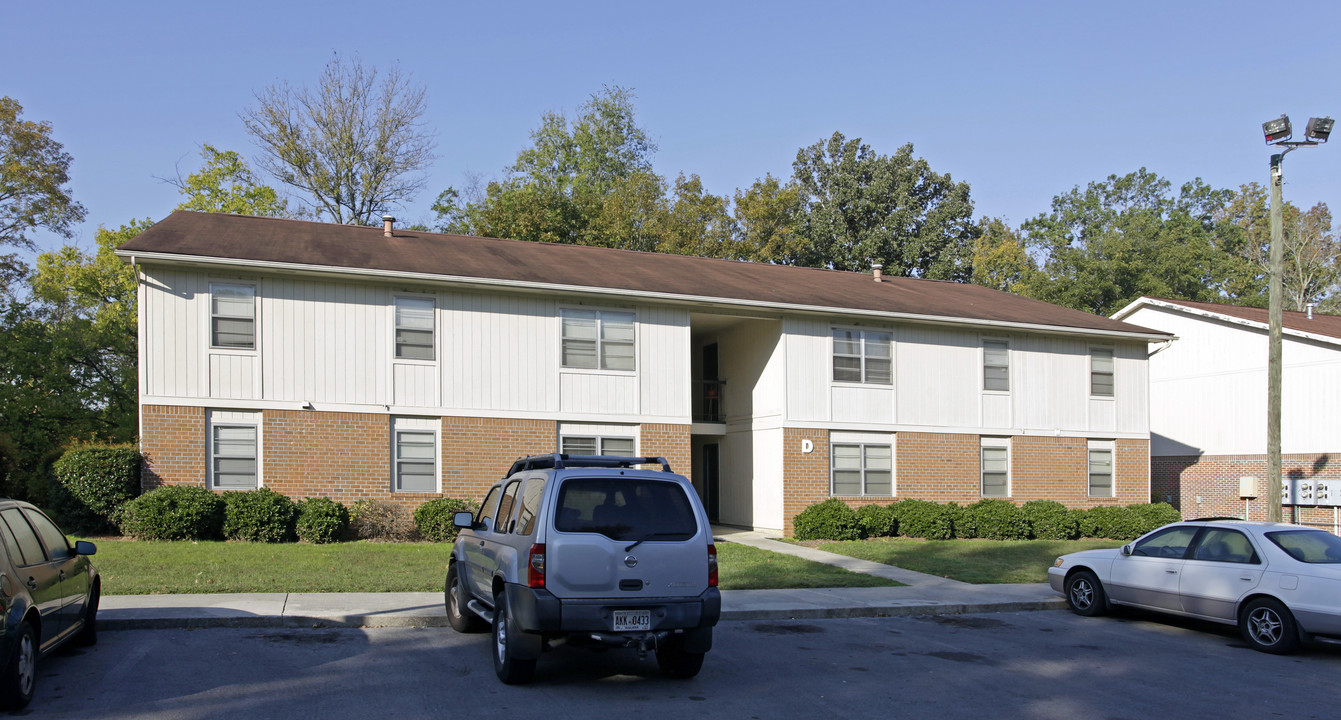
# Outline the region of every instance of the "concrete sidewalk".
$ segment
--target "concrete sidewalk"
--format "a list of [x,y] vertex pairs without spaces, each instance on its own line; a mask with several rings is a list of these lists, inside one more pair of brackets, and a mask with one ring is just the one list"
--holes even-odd
[[[1064,608],[1065,602],[1045,584],[974,585],[777,541],[765,533],[720,527],[713,529],[718,542],[735,542],[903,582],[903,587],[889,587],[723,591],[723,621],[980,613]],[[442,592],[422,593],[280,593],[105,596],[101,600],[98,621],[101,629],[244,627],[438,627],[447,625]]]

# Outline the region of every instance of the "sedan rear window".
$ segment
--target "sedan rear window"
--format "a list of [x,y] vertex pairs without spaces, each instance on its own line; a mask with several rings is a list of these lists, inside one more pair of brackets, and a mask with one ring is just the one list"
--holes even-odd
[[1286,531],[1266,533],[1266,537],[1292,557],[1302,562],[1314,564],[1341,564],[1341,537],[1323,531],[1309,530],[1307,531]]
[[635,540],[664,541],[688,540],[697,533],[697,524],[693,508],[684,490],[676,483],[646,479],[573,478],[566,481],[560,489],[554,527],[561,532],[580,532],[599,533],[617,541]]

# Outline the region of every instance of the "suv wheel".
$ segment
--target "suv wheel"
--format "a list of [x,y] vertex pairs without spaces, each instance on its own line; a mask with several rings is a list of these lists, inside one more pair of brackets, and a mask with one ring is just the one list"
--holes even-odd
[[656,658],[660,671],[665,677],[682,679],[691,678],[698,674],[703,663],[705,654],[686,651],[682,639],[669,639],[656,650]]
[[487,626],[485,622],[466,606],[469,596],[463,586],[463,582],[458,572],[456,563],[452,563],[449,567],[446,577],[444,592],[446,613],[450,625],[455,631],[463,633],[475,633],[482,632]]
[[35,632],[26,620],[19,624],[16,643],[9,663],[0,677],[0,708],[11,710],[18,710],[27,706],[34,696],[36,676],[36,665],[38,653],[38,646]]
[[533,679],[536,663],[535,659],[522,659],[515,657],[517,644],[520,640],[521,631],[517,629],[508,614],[506,592],[500,592],[495,598],[494,617],[492,633],[493,664],[498,677],[504,684],[527,684]]

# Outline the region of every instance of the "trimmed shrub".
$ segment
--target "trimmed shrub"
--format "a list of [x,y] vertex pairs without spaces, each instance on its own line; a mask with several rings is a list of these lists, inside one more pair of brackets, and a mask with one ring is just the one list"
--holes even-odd
[[64,453],[53,465],[57,487],[49,491],[48,501],[52,510],[68,528],[85,533],[107,532],[115,529],[123,506],[140,494],[140,453],[134,445],[122,444],[118,445],[91,445],[76,447]]
[[860,507],[856,511],[857,521],[863,537],[889,537],[897,535],[898,520],[891,507],[873,504]]
[[223,499],[206,488],[195,486],[163,486],[127,502],[120,513],[120,529],[126,535],[145,540],[203,540],[216,539],[221,535],[225,511]]
[[1137,537],[1165,525],[1182,520],[1181,513],[1170,504],[1161,502],[1148,504],[1134,504],[1127,507],[1134,515],[1131,529],[1135,533],[1132,537]]
[[807,507],[792,520],[796,540],[860,540],[863,536],[856,512],[844,502],[835,498],[830,499]]
[[1079,536],[1080,530],[1079,513],[1067,508],[1058,501],[1041,499],[1027,502],[1021,507],[1021,511],[1029,525],[1034,538],[1048,540],[1072,540]]
[[1028,539],[1030,532],[1030,525],[1021,509],[1011,502],[1003,499],[987,498],[964,507],[959,521],[955,525],[956,537],[976,537],[994,540],[1019,540]]
[[463,511],[475,512],[476,506],[468,500],[452,498],[439,498],[422,503],[414,512],[414,524],[420,535],[433,542],[453,542],[460,530],[453,524],[453,517],[456,512]]
[[418,534],[411,514],[402,506],[383,500],[364,499],[357,501],[349,508],[350,518],[349,532],[356,540],[409,541],[417,538]]
[[300,540],[315,544],[324,544],[340,540],[347,530],[349,522],[349,514],[346,508],[340,503],[325,497],[314,498],[310,497],[298,503],[298,514],[295,530],[297,536]]
[[955,538],[954,519],[963,509],[953,504],[941,505],[934,502],[909,498],[895,503],[891,507],[897,519],[900,534],[911,537],[938,540]]
[[255,490],[224,493],[225,513],[223,528],[224,536],[230,540],[265,542],[287,542],[295,539],[295,527],[298,511],[296,504],[289,497],[268,488],[262,488]]

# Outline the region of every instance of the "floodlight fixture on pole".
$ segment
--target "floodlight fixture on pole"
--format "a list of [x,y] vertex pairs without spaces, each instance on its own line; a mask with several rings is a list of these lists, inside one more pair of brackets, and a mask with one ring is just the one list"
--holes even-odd
[[1292,141],[1292,127],[1287,114],[1262,124],[1266,144],[1283,148],[1280,152],[1272,155],[1270,161],[1271,202],[1270,213],[1271,232],[1268,298],[1269,312],[1268,353],[1267,481],[1268,521],[1282,522],[1283,466],[1281,454],[1283,281],[1283,248],[1282,205],[1283,159],[1286,154],[1298,147],[1312,147],[1326,142],[1335,122],[1328,116],[1310,118],[1305,131],[1305,141]]

